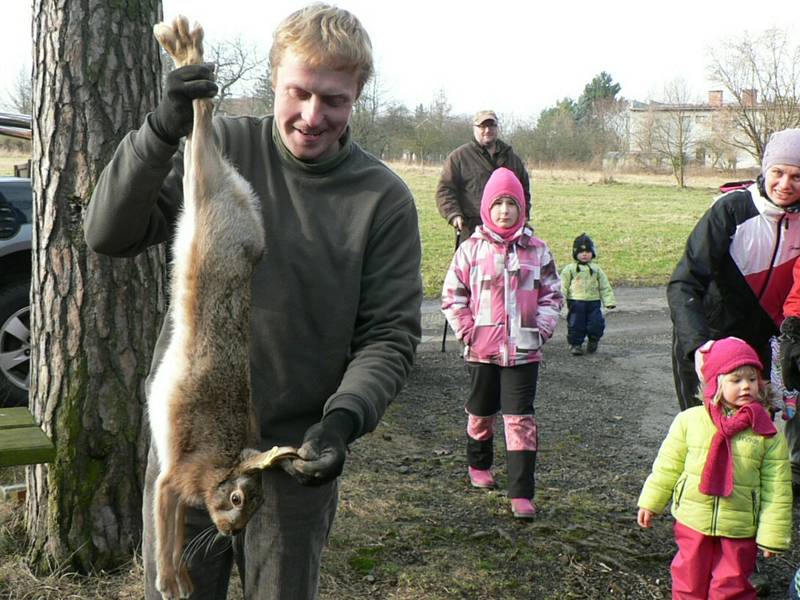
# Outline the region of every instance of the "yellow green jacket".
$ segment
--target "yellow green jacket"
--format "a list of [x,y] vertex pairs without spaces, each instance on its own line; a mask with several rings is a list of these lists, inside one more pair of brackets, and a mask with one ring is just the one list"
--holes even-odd
[[607,277],[599,265],[592,262],[584,264],[574,261],[564,267],[561,273],[562,289],[564,297],[569,300],[601,300],[604,307],[614,307],[616,303],[612,288]]
[[734,436],[731,441],[734,465],[734,485],[731,497],[705,496],[698,488],[712,438],[716,429],[704,405],[698,406],[679,413],[675,418],[654,462],[652,472],[645,482],[637,505],[657,514],[663,512],[668,502],[672,501],[672,514],[678,522],[706,535],[734,538],[755,538],[758,547],[775,552],[788,550],[791,540],[792,502],[791,475],[787,443],[782,432],[770,437],[761,436],[748,429]]

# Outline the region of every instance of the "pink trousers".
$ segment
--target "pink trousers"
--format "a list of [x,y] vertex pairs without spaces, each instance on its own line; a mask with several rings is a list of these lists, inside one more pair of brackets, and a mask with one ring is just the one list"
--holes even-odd
[[672,587],[672,598],[682,600],[756,600],[756,591],[748,579],[755,569],[757,548],[754,538],[738,539],[705,535],[677,522],[674,526],[674,535],[679,550],[671,563]]

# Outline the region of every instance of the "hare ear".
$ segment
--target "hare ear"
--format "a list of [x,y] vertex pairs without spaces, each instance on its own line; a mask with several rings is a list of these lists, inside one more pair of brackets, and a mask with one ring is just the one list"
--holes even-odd
[[279,447],[275,446],[266,452],[260,452],[250,449],[243,450],[241,455],[242,461],[240,467],[242,472],[261,470],[272,467],[282,460],[287,459],[299,458],[297,448],[286,446]]

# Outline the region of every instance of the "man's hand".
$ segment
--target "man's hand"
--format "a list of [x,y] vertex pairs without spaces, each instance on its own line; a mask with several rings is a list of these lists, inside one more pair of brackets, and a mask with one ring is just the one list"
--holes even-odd
[[451,224],[454,228],[460,232],[463,228],[463,217],[459,216],[457,216],[452,219]]
[[346,457],[347,444],[354,432],[356,426],[355,419],[345,410],[340,410],[333,411],[324,417],[322,421],[312,426],[306,431],[303,442],[298,452],[300,458],[284,463],[284,469],[302,485],[320,485],[333,480],[342,473]]
[[158,136],[167,143],[177,144],[180,138],[185,136],[191,131],[193,122],[193,113],[192,100],[199,98],[210,98],[216,95],[218,88],[213,79],[214,65],[209,63],[184,66],[176,69],[167,74],[163,97],[153,114],[151,120],[151,125]]

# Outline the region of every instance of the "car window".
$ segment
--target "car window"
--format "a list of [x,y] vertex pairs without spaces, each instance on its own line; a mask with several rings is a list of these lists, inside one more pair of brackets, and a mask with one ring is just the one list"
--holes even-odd
[[32,223],[32,193],[30,183],[26,182],[9,182],[0,186],[0,195],[4,199],[20,212],[25,215],[25,222]]
[[23,221],[22,214],[4,198],[0,192],[0,240],[8,239],[16,235],[19,230],[20,226]]

